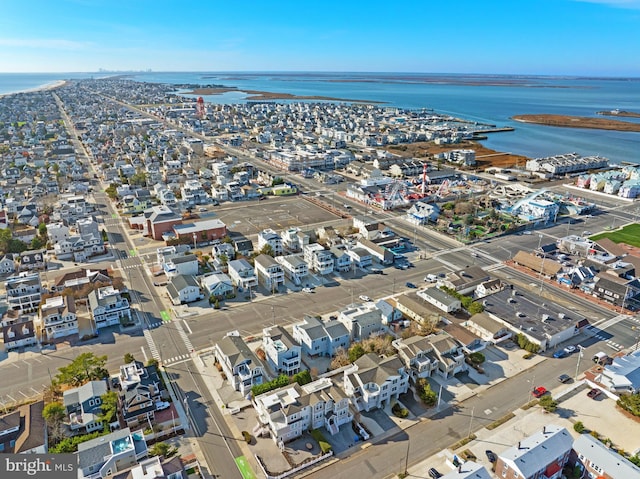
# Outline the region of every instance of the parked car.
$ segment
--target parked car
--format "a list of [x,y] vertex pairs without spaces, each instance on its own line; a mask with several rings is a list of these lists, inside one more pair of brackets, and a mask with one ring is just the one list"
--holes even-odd
[[561,349],[554,352],[553,355],[554,358],[563,358],[568,356],[570,354],[568,353],[567,353],[565,349]]
[[111,386],[114,390],[115,389],[120,387],[120,381],[118,377],[111,377]]
[[207,210],[207,208],[205,207],[202,207],[198,208],[198,211],[201,212],[206,212]]
[[302,291],[306,293],[313,293],[313,289],[312,289],[308,287],[304,287],[303,289],[302,287]]
[[329,320],[337,320],[337,316],[335,315],[331,315],[330,317],[329,315]]
[[406,282],[405,285],[406,287],[414,289],[418,287],[413,283],[411,282]]
[[437,281],[438,277],[434,274],[428,274],[424,277],[424,281],[426,282],[430,282],[432,283]]
[[428,471],[429,476],[433,479],[438,479],[443,476],[441,473],[434,468],[430,468]]
[[592,399],[596,399],[597,398],[602,394],[602,391],[600,389],[596,388],[592,388],[587,394],[588,397]]
[[547,389],[544,387],[540,386],[533,389],[532,393],[535,398],[539,398],[543,396],[548,393]]
[[564,350],[567,354],[571,354],[576,351],[577,347],[573,345],[569,345],[565,347]]
[[558,381],[562,383],[567,383],[571,381],[571,377],[569,375],[565,374],[561,374],[558,378]]
[[155,403],[155,409],[159,411],[159,410],[163,410],[168,408],[170,407],[170,403],[166,401],[160,401]]
[[372,273],[375,274],[381,275],[385,273],[381,270],[373,270]]
[[497,460],[497,456],[494,452],[490,450],[486,450],[485,453],[487,457],[488,460],[492,463],[496,462]]
[[366,295],[361,295],[360,294],[359,299],[364,302],[368,302],[372,301],[370,297]]
[[478,253],[474,252],[472,252],[469,254],[473,257],[477,257],[479,256]]

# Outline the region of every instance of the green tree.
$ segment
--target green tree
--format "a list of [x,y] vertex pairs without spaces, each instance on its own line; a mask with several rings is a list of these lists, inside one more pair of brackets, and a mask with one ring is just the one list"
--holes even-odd
[[46,238],[47,236],[47,227],[45,223],[40,223],[38,226],[38,233],[42,238]]
[[117,190],[117,186],[114,184],[110,184],[105,190],[105,192],[112,201],[114,200],[118,197]]
[[437,401],[437,394],[431,389],[430,384],[426,378],[420,378],[416,384],[416,391],[421,399],[427,406],[431,407],[435,405]]
[[116,420],[118,408],[118,394],[114,391],[110,391],[101,396],[102,403],[100,407],[101,411],[99,416],[102,422],[106,424],[112,423]]
[[43,409],[42,415],[47,424],[51,427],[58,424],[62,422],[66,416],[66,411],[63,405],[59,402],[52,402],[47,404]]
[[129,184],[132,185],[142,186],[146,186],[147,182],[147,174],[143,171],[139,171],[132,175],[129,179]]
[[65,429],[64,420],[66,416],[66,409],[61,403],[56,401],[57,402],[52,402],[46,405],[43,410],[42,415],[48,427],[48,433],[51,442],[57,442],[61,440],[65,437]]
[[67,384],[71,386],[79,386],[89,381],[98,379],[109,376],[105,368],[107,356],[96,356],[92,353],[82,353],[78,356],[68,365],[58,369],[59,373],[56,375],[55,379],[58,384]]
[[364,348],[360,343],[356,343],[349,348],[348,353],[349,362],[352,363],[354,362],[366,353],[365,349]]
[[221,254],[219,258],[220,262],[222,266],[226,266],[228,263],[228,258],[226,254]]
[[163,442],[156,442],[149,450],[149,456],[162,456],[168,458],[176,454],[177,452],[177,448],[169,446],[169,445]]
[[265,244],[261,250],[260,249],[260,254],[264,254],[272,257],[275,255],[272,246],[269,244]]
[[40,236],[36,236],[31,240],[29,248],[35,250],[43,248],[46,244],[46,240],[44,239]]
[[129,364],[135,361],[134,355],[130,353],[126,353],[123,358],[124,364]]

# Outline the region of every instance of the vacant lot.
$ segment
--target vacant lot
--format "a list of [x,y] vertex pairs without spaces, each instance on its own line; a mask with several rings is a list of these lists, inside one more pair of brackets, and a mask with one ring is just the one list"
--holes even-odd
[[599,234],[591,237],[592,240],[598,240],[604,238],[608,238],[616,243],[623,243],[640,248],[640,224],[633,224],[624,227],[620,230],[612,231]]

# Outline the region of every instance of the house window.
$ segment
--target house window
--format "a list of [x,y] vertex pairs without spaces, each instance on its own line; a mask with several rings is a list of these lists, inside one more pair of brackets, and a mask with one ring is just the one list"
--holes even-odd
[[585,460],[585,456],[581,454],[578,455],[580,461],[584,461]]

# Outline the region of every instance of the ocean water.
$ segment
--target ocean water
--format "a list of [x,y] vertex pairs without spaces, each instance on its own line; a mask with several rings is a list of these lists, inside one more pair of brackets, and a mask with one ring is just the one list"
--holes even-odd
[[[458,117],[497,125],[514,127],[515,131],[490,134],[483,144],[492,149],[535,157],[574,152],[584,155],[602,155],[614,162],[640,163],[640,133],[562,128],[520,123],[510,119],[513,115],[535,113],[550,113],[596,117],[596,111],[616,109],[640,112],[640,78],[625,78],[617,79],[531,76],[492,76],[361,73],[167,72],[133,73],[130,78],[139,81],[175,84],[220,85],[236,87],[239,91],[213,96],[205,96],[206,101],[214,103],[236,103],[246,101],[247,96],[242,90],[252,90],[370,101],[403,108],[428,108]],[[105,74],[77,73],[37,74],[0,74],[0,94],[27,90],[44,86],[59,80],[109,76]],[[625,121],[640,122],[640,119],[621,118]]]
[[[475,121],[514,127],[515,131],[490,134],[483,144],[495,150],[537,157],[573,152],[585,155],[599,155],[607,157],[613,162],[627,162],[640,163],[640,133],[550,127],[516,122],[510,119],[517,114],[549,113],[597,117],[596,111],[616,109],[640,112],[640,78],[624,79],[491,76],[402,74],[296,73],[198,73],[149,73],[132,76],[135,80],[179,84],[189,83],[202,85],[211,84],[234,86],[240,89],[376,101],[384,105],[406,108],[430,108],[436,111]],[[239,91],[220,95],[204,97],[206,101],[214,103],[243,102],[247,96]],[[508,85],[486,85],[486,82],[512,82]],[[638,122],[640,119],[624,118],[622,120]]]
[[4,94],[22,92],[45,87],[53,84],[58,81],[68,79],[73,79],[88,78],[93,75],[89,73],[0,73],[0,95]]

